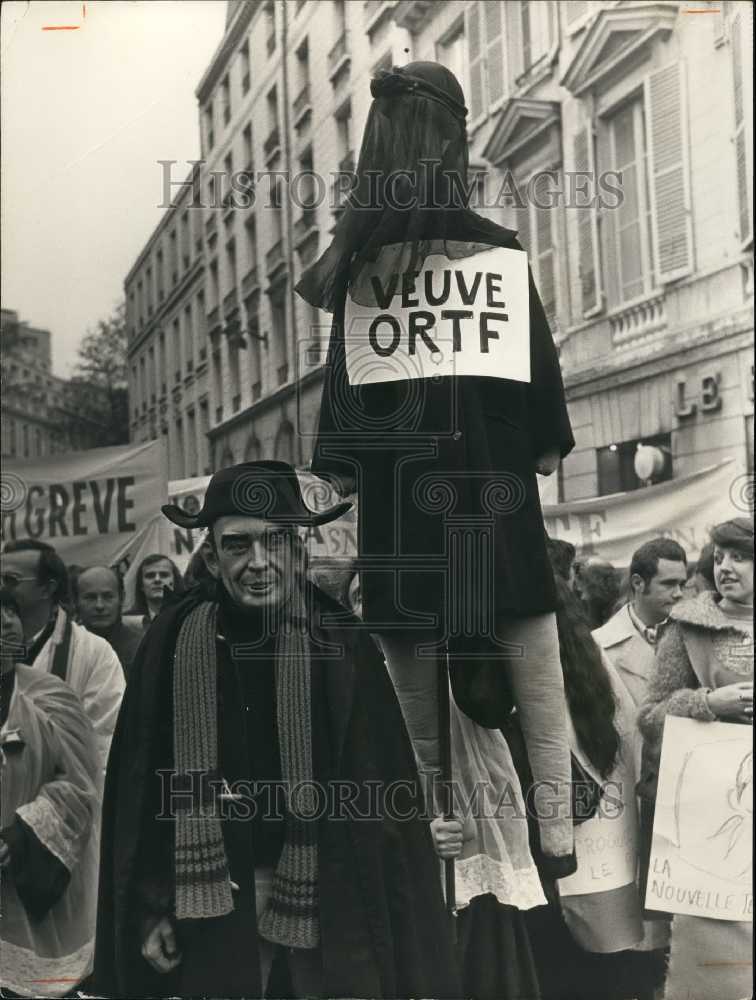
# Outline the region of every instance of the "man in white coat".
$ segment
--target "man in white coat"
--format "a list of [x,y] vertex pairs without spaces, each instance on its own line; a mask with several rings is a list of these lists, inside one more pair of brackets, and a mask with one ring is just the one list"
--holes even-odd
[[665,538],[656,538],[644,544],[633,554],[630,567],[630,600],[610,620],[592,633],[595,640],[600,645],[628,688],[637,707],[644,701],[648,682],[654,663],[657,632],[666,620],[672,608],[682,597],[687,578],[687,563],[685,551],[676,541]]
[[[624,682],[635,704],[636,712],[645,698],[646,688],[654,666],[656,641],[673,606],[682,599],[687,579],[687,562],[685,550],[674,540],[660,537],[643,544],[632,556],[629,573],[630,599],[609,621],[591,633]],[[648,989],[643,995],[647,997],[660,995],[665,963],[664,951],[669,941],[669,925],[666,920],[648,919],[644,921],[644,938],[636,950],[648,953]]]
[[0,575],[3,587],[11,592],[19,607],[26,648],[25,662],[35,668],[54,674],[67,683],[78,696],[95,732],[99,768],[103,779],[111,741],[125,685],[123,672],[116,654],[108,642],[75,623],[65,607],[69,597],[67,572],[64,564],[52,546],[33,539],[6,542],[0,560]]

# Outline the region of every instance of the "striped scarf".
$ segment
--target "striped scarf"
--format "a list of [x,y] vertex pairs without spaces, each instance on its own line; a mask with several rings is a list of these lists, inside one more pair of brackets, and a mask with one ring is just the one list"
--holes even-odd
[[[315,816],[317,803],[313,780],[310,655],[304,590],[296,588],[277,631],[275,659],[277,716],[282,775],[287,792],[284,845],[275,873],[271,898],[257,925],[260,935],[273,943],[300,948],[315,948],[319,943],[317,880],[318,860],[315,822],[302,817]],[[217,603],[205,602],[188,614],[179,631],[174,662],[174,755],[176,772],[180,779],[191,780],[191,772],[200,772],[209,782],[221,782],[218,758],[217,682]],[[221,825],[212,796],[202,792],[190,809],[177,811],[175,848],[176,914],[178,919],[218,917],[233,911],[230,876]]]

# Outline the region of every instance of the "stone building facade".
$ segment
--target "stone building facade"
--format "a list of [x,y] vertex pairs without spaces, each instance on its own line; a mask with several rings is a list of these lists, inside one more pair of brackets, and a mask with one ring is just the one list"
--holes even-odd
[[[642,487],[633,462],[639,443],[657,448],[654,481],[682,476],[729,456],[749,463],[753,442],[752,8],[750,3],[606,2],[501,2],[494,0],[249,1],[229,4],[225,35],[197,90],[202,134],[202,190],[208,384],[208,468],[253,457],[276,457],[307,464],[316,423],[329,321],[292,292],[301,271],[327,245],[370,104],[369,81],[375,70],[415,59],[439,60],[458,73],[467,94],[475,198],[480,211],[519,231],[558,341],[577,445],[560,470],[558,498],[566,501]],[[242,169],[256,175],[254,202],[245,208],[229,185]]]
[[167,445],[169,479],[178,479],[213,471],[208,450],[210,411],[208,383],[208,347],[206,330],[205,267],[202,211],[199,205],[199,174],[196,166],[186,179],[174,177],[171,203],[125,280],[130,420],[130,440],[140,442],[165,436]]

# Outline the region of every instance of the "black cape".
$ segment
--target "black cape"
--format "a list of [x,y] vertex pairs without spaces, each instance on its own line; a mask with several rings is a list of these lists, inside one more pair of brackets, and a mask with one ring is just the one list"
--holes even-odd
[[[329,997],[451,997],[460,995],[449,924],[442,898],[440,871],[420,797],[413,791],[400,795],[401,808],[418,814],[412,819],[322,820],[319,824],[319,904],[325,995]],[[123,997],[176,995],[176,980],[153,973],[141,954],[138,904],[133,887],[139,882],[142,850],[155,823],[148,800],[149,777],[157,767],[172,766],[165,758],[165,706],[171,704],[173,651],[180,622],[201,598],[194,592],[165,608],[150,627],[132,669],[112,745],[105,786],[94,982],[99,993]],[[416,787],[416,766],[400,709],[382,659],[370,637],[342,607],[313,586],[315,618],[336,614],[342,620],[336,625],[321,619],[313,623],[313,670],[318,672],[329,732],[330,751],[326,769],[329,779],[352,781],[361,788],[355,811],[369,812],[363,784],[367,779],[382,782],[400,781]],[[260,977],[253,900],[227,917],[185,923],[199,925],[197,954],[190,957],[197,974],[179,995],[260,996]],[[334,646],[345,650],[341,657],[320,655]]]
[[[439,616],[441,627],[454,634],[455,623],[469,619],[466,607],[456,606],[451,570],[431,569],[429,557],[439,557],[451,551],[448,532],[452,522],[471,528],[463,544],[474,546],[470,561],[486,572],[487,579],[474,581],[477,602],[487,599],[492,616],[528,616],[555,610],[556,597],[535,471],[535,460],[552,448],[564,458],[574,446],[557,353],[535,283],[530,275],[531,383],[477,376],[461,376],[350,386],[347,375],[343,323],[347,291],[346,276],[333,321],[312,471],[326,478],[333,474],[357,478],[360,502],[359,545],[364,620],[380,631],[381,626],[404,625],[411,628],[420,615]],[[470,212],[459,212],[444,220],[444,236],[451,240],[520,249],[514,233]],[[507,483],[493,517],[486,488],[498,478]],[[421,505],[416,493],[430,475],[442,483]],[[400,594],[394,594],[394,577],[399,568]],[[413,392],[420,403],[408,405]],[[456,494],[451,502],[444,492]]]

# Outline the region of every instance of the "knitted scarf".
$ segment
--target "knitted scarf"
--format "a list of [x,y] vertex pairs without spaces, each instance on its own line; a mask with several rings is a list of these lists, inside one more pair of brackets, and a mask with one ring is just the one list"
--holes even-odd
[[[287,808],[283,849],[276,869],[270,902],[258,921],[258,932],[270,942],[298,948],[315,948],[319,942],[317,882],[318,868],[316,825],[313,819],[317,805],[313,779],[310,655],[304,589],[297,586],[283,614],[277,631],[275,658],[277,717],[282,774],[287,790]],[[217,603],[205,602],[189,613],[178,633],[174,667],[174,758],[177,777],[191,783],[192,771],[207,775],[210,782],[219,782],[217,703]],[[189,810],[177,811],[175,847],[176,915],[178,919],[219,917],[233,910],[230,878],[220,819],[206,784]]]

